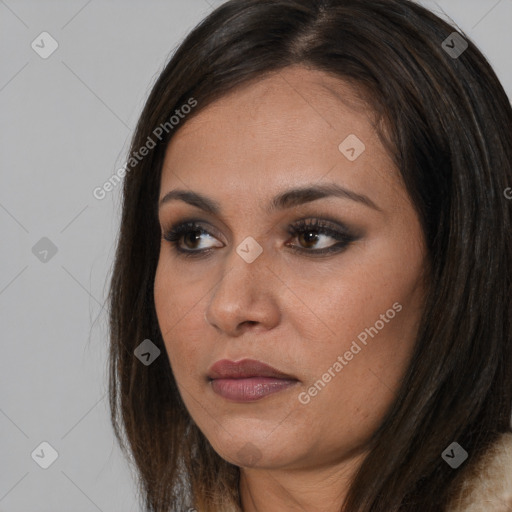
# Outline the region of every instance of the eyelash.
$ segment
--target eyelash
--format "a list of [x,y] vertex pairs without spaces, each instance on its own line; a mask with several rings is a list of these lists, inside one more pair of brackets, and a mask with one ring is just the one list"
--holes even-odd
[[[317,250],[311,250],[294,246],[289,246],[293,251],[301,253],[309,253],[309,255],[322,255],[339,252],[343,250],[358,238],[348,232],[348,229],[343,226],[340,231],[332,227],[333,223],[323,220],[318,219],[310,220],[301,219],[294,224],[288,227],[288,234],[295,237],[303,233],[313,232],[319,235],[326,235],[340,242],[329,247]],[[188,250],[180,248],[178,243],[183,236],[191,232],[196,232],[199,236],[204,234],[212,236],[210,233],[199,225],[200,221],[192,220],[188,220],[173,226],[162,235],[162,238],[171,243],[174,249],[178,255],[188,257],[199,257],[211,252],[215,248],[211,248],[196,250]]]

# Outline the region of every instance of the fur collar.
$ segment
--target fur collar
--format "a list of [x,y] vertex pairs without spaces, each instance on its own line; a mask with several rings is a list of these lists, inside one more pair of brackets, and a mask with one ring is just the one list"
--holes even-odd
[[512,433],[503,433],[487,452],[479,463],[474,468],[468,467],[460,492],[455,496],[446,512],[512,512]]

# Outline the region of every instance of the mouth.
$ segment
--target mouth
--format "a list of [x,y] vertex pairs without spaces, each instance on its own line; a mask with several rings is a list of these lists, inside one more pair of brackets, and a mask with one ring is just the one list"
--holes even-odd
[[210,368],[207,378],[214,392],[227,400],[238,402],[247,402],[259,400],[270,395],[289,388],[297,384],[299,380],[293,376],[280,371],[262,362],[250,359],[245,359],[237,362],[224,359],[217,362]]

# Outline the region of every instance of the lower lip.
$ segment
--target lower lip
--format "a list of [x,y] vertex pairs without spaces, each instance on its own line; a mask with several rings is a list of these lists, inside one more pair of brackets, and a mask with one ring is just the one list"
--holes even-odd
[[249,378],[239,378],[215,379],[211,381],[212,388],[215,393],[229,400],[240,402],[246,402],[255,401],[288,388],[299,382],[297,380],[281,379],[269,377],[251,377]]

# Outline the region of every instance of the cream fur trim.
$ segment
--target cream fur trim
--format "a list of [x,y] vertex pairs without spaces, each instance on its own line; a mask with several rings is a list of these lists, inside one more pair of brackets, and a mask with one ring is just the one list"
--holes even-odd
[[446,512],[512,512],[512,432],[501,435],[495,443],[484,456],[479,465],[469,472],[461,491],[448,508]]

